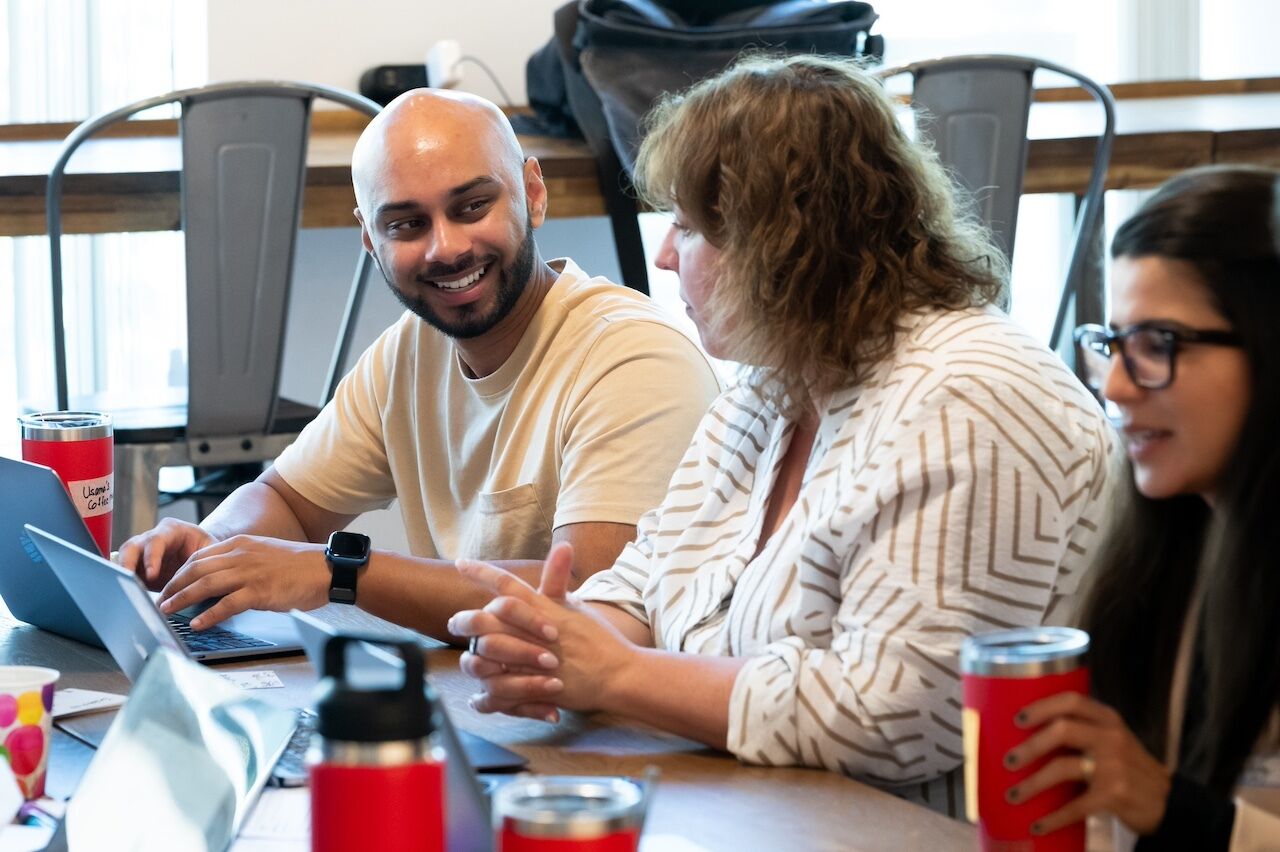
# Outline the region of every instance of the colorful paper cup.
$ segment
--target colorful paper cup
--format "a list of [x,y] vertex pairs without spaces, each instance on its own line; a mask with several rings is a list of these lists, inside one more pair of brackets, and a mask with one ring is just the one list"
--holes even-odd
[[54,688],[60,673],[54,669],[29,666],[0,666],[0,758],[7,760],[26,799],[30,800],[43,797],[50,745]]

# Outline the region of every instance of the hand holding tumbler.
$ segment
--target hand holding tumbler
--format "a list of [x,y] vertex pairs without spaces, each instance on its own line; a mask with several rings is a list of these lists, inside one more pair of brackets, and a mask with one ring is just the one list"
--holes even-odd
[[1008,788],[1035,773],[1060,753],[1051,753],[1036,761],[1010,770],[1004,763],[1004,755],[1034,732],[1018,727],[1014,718],[1026,705],[1068,690],[1088,695],[1090,678],[1083,659],[1089,648],[1088,633],[1070,628],[1044,627],[990,632],[964,640],[961,655],[967,817],[978,825],[982,852],[1085,852],[1085,823],[1081,821],[1041,836],[1031,835],[1030,824],[1062,807],[1080,793],[1080,785],[1074,782],[1062,783],[1024,801],[1010,803],[1005,795]]

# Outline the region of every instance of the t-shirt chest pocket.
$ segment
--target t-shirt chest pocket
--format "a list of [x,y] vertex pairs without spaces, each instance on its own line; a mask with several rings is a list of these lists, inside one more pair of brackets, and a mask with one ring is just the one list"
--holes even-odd
[[551,525],[541,506],[535,486],[529,483],[504,490],[480,493],[459,555],[484,560],[521,559],[544,559],[551,545]]

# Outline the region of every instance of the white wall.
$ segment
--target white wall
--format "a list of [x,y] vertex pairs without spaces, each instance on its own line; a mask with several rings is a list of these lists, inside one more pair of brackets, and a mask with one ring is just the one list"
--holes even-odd
[[1201,0],[1200,74],[1207,78],[1280,76],[1280,51],[1276,43],[1280,27],[1280,4],[1274,0]]
[[[984,0],[978,3],[958,3],[953,0],[870,0],[880,16],[875,29],[886,39],[885,63],[891,66],[913,61],[959,53],[1010,53],[1034,56],[1062,64],[1105,82],[1118,80],[1122,56],[1127,50],[1119,24],[1123,10],[1141,0]],[[1055,85],[1051,79],[1040,84]]]
[[[411,0],[407,3],[381,0],[208,0],[208,65],[210,81],[252,77],[297,79],[356,90],[360,74],[372,66],[422,62],[430,45],[441,38],[459,40],[464,55],[475,56],[490,66],[515,102],[525,104],[524,65],[530,54],[552,36],[552,14],[565,0]],[[476,65],[466,63],[461,88],[498,101],[498,92]]]

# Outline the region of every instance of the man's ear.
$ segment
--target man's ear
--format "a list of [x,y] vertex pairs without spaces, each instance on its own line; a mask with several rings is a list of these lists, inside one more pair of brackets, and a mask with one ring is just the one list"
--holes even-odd
[[548,202],[547,191],[539,162],[535,157],[529,157],[524,161],[523,174],[527,208],[531,225],[536,229],[542,225],[546,217]]
[[361,240],[364,248],[373,264],[388,286],[392,283],[381,263],[377,253],[374,248],[370,234],[361,215],[360,215],[358,208],[355,215],[360,222],[361,228]]
[[376,259],[369,230],[360,210],[357,206],[353,211],[355,217],[360,224],[362,244],[367,252]]

